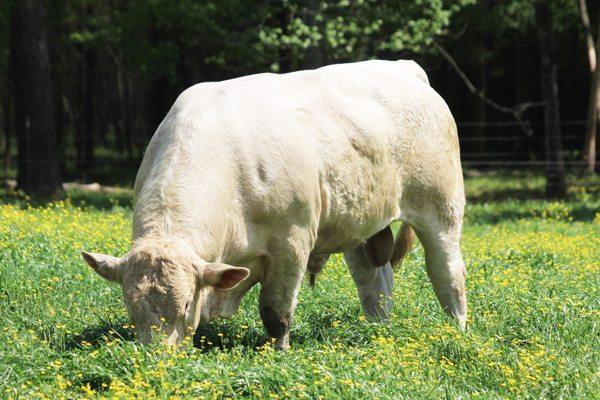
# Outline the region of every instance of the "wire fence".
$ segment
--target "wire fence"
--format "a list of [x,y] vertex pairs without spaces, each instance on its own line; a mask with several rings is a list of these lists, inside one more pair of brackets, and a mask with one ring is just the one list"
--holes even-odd
[[496,169],[507,169],[522,168],[543,169],[558,166],[557,159],[562,158],[562,163],[566,168],[575,170],[584,168],[586,164],[583,154],[586,120],[568,120],[561,122],[561,138],[563,151],[557,152],[547,152],[544,145],[545,139],[543,133],[544,125],[543,121],[529,121],[528,123],[533,129],[534,134],[528,135],[523,132],[518,121],[487,121],[483,122],[471,121],[457,121],[461,151],[462,164],[467,168]]

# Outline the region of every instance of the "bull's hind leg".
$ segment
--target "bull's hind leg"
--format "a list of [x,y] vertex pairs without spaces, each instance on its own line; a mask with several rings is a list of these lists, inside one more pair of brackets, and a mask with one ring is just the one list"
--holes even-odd
[[365,256],[363,249],[360,247],[351,251],[345,252],[344,256],[352,277],[356,285],[360,301],[366,316],[376,319],[387,319],[391,311],[392,302],[391,298],[393,290],[393,272],[389,261],[384,266],[378,267],[374,266]]
[[448,227],[443,224],[435,222],[414,228],[424,248],[427,272],[437,298],[445,311],[457,320],[461,328],[465,329],[467,314],[467,302],[465,288],[465,268],[460,249],[460,222],[456,226]]

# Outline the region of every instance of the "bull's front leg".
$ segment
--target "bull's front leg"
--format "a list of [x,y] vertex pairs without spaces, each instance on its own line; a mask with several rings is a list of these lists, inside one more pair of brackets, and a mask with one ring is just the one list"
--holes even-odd
[[289,348],[289,332],[297,302],[297,297],[308,261],[309,247],[300,245],[304,240],[298,239],[290,239],[292,245],[273,253],[266,266],[259,298],[259,310],[261,318],[268,334],[275,339],[275,347],[281,350]]
[[285,349],[289,348],[289,332],[296,306],[298,292],[302,281],[303,271],[295,270],[288,273],[284,273],[280,270],[276,272],[271,271],[265,279],[261,288],[259,300],[259,309],[261,318],[269,336],[275,339],[275,347],[278,349]]

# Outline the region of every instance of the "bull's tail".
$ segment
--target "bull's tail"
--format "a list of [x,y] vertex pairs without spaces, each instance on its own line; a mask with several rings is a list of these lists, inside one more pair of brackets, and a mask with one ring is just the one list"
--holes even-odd
[[404,258],[413,247],[415,237],[415,233],[411,226],[404,222],[401,227],[394,244],[394,250],[390,262],[393,268],[399,267],[401,264]]

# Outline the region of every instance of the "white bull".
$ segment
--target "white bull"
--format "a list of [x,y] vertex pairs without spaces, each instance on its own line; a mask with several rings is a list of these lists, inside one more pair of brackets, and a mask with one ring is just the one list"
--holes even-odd
[[[132,250],[121,258],[84,252],[84,260],[105,278],[122,284],[125,302],[142,343],[151,340],[151,326],[159,326],[169,343],[176,343],[195,330],[199,323],[215,317],[229,317],[236,311],[244,294],[259,281],[261,285],[259,310],[266,329],[279,348],[285,348],[301,282],[307,270],[313,274],[319,271],[330,253],[343,251],[364,309],[368,316],[385,318],[389,310],[393,281],[390,257],[394,263],[408,250],[411,226],[424,246],[428,274],[441,306],[464,327],[466,319],[465,271],[459,244],[465,200],[456,125],[444,100],[429,86],[425,72],[413,61],[371,61],[336,65],[282,75],[260,74],[222,82],[202,83],[189,88],[180,95],[150,141],[136,179]],[[390,223],[399,220],[405,222],[394,253]]]

